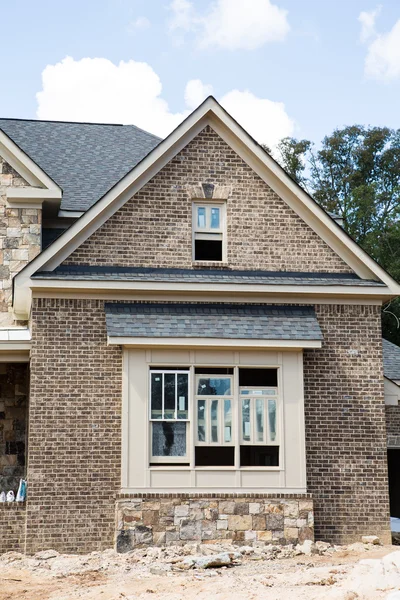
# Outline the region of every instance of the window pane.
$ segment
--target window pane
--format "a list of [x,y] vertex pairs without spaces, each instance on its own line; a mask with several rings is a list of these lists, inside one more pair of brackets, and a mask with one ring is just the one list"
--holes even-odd
[[197,207],[197,226],[200,228],[205,228],[206,226],[206,208],[204,207]]
[[256,401],[256,437],[258,442],[262,442],[264,439],[264,400],[257,398]]
[[224,400],[224,441],[228,443],[232,442],[232,413],[231,400]]
[[218,400],[212,400],[211,403],[211,440],[214,444],[218,442]]
[[186,456],[186,423],[182,422],[154,422],[152,425],[152,455],[164,457],[169,456]]
[[269,428],[269,432],[271,441],[275,441],[276,437],[276,400],[270,399],[268,401],[268,412]]
[[177,419],[188,419],[188,374],[177,374],[178,398],[178,404]]
[[243,440],[250,441],[251,430],[250,423],[250,400],[246,399],[242,401],[242,432]]
[[231,395],[231,378],[221,377],[214,377],[212,378],[199,378],[198,383],[197,395]]
[[198,400],[197,405],[197,431],[198,429],[197,437],[199,442],[205,442],[206,440],[205,434],[206,432],[206,400]]
[[162,374],[156,373],[151,373],[151,419],[162,419]]
[[213,208],[212,206],[211,211],[211,228],[219,229],[220,227],[220,209],[218,208]]
[[164,373],[164,419],[175,419],[175,373]]

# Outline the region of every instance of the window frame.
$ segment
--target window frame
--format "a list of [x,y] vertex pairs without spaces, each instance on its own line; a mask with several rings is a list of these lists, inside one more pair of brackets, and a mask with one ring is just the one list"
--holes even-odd
[[[240,418],[239,435],[239,446],[245,445],[250,446],[281,446],[280,433],[280,399],[278,386],[240,386],[238,391],[239,413]],[[250,440],[245,440],[243,434],[243,419],[242,402],[247,399],[250,400]],[[261,399],[264,401],[263,430],[263,440],[259,441],[257,439],[256,408],[256,402]],[[270,400],[274,400],[276,408],[275,413],[275,440],[271,440],[271,435],[269,409],[268,405]],[[261,394],[252,393],[242,395],[242,390],[251,392],[252,391],[275,390],[274,394]]]
[[[147,413],[148,417],[149,447],[149,464],[177,463],[177,465],[180,463],[188,464],[190,462],[191,452],[190,417],[191,411],[190,407],[191,389],[191,374],[190,369],[182,369],[177,368],[167,369],[149,368],[149,375],[148,402],[148,409]],[[162,422],[175,423],[186,423],[186,451],[185,456],[153,456],[153,423],[164,423]],[[175,419],[168,419],[162,418],[158,419],[152,418],[151,394],[152,390],[152,374],[158,374],[162,375],[162,411],[164,414],[164,378],[166,374],[175,374]],[[178,407],[178,393],[177,378],[179,374],[185,374],[188,378],[188,395],[187,400],[188,406],[187,413],[188,415],[186,419],[177,419]]]
[[[226,200],[214,201],[211,199],[194,199],[192,202],[192,262],[197,263],[215,263],[222,264],[227,262],[227,227],[226,220],[227,204]],[[222,260],[210,260],[196,259],[195,250],[195,244],[196,240],[221,240],[222,248]],[[217,229],[207,226],[207,209],[211,210],[213,208],[220,208],[220,227]],[[197,222],[197,208],[206,207],[206,226],[203,228],[198,227]]]
[[[231,446],[235,447],[236,443],[236,431],[234,383],[234,375],[226,374],[212,374],[203,373],[199,374],[195,374],[194,403],[194,420],[193,429],[194,433],[193,448],[197,446]],[[199,379],[206,379],[221,378],[230,380],[231,393],[228,395],[217,395],[206,394],[202,395],[197,393]],[[211,402],[218,399],[218,435],[220,441],[212,442],[211,423]],[[198,416],[198,401],[205,401],[205,413],[206,417],[205,424],[205,441],[203,442],[198,440],[198,427],[199,423]],[[225,442],[224,429],[225,425],[224,412],[224,400],[229,400],[231,403],[231,442]]]
[[[183,365],[179,368],[168,367],[163,369],[155,364],[148,365],[149,371],[149,387],[147,393],[148,410],[146,411],[147,417],[147,430],[149,438],[148,446],[149,450],[148,466],[149,470],[170,469],[189,470],[193,472],[208,470],[213,471],[232,470],[238,473],[242,471],[284,471],[285,457],[284,419],[282,369],[282,364],[255,365],[221,364],[212,363],[205,366],[191,362]],[[151,374],[156,372],[173,373],[183,373],[188,374],[188,419],[178,419],[174,422],[187,422],[186,439],[186,457],[152,457],[152,428],[150,419],[151,401]],[[273,369],[277,371],[277,386],[254,386],[250,388],[276,389],[278,394],[269,396],[276,400],[276,439],[267,443],[243,443],[241,437],[242,430],[240,389],[247,386],[239,386],[239,370],[248,368],[257,369]],[[207,445],[206,441],[197,443],[197,398],[204,399],[230,399],[232,403],[232,443],[209,443],[210,446],[234,447],[235,457],[234,466],[195,466],[195,447]],[[279,446],[279,466],[240,466],[240,445]],[[206,395],[202,398],[197,393],[197,377],[206,378],[218,377],[218,374],[207,374],[206,368],[233,368],[233,374],[221,374],[220,377],[231,378],[231,396]],[[194,373],[197,368],[205,369],[203,373]],[[162,422],[160,418],[151,421]],[[163,463],[172,463],[164,466]]]

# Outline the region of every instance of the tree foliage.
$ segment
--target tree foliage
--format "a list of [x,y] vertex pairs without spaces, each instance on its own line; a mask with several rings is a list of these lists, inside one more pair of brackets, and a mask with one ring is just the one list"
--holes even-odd
[[[384,268],[396,279],[400,282],[400,130],[395,130],[384,127],[364,127],[357,124],[336,130],[324,138],[319,149],[307,140],[299,140],[292,138],[284,138],[277,147],[277,160],[294,180],[307,190],[323,208],[342,217],[345,230]],[[400,319],[400,301],[395,300],[383,314],[384,336],[400,345],[400,329],[393,313]]]

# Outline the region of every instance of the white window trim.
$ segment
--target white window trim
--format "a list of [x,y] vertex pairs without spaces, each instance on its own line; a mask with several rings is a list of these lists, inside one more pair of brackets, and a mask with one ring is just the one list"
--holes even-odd
[[[149,368],[148,406],[148,428],[149,450],[149,464],[176,463],[178,467],[183,462],[185,466],[190,463],[191,447],[190,406],[191,372],[187,369],[165,369]],[[188,377],[188,419],[177,419],[177,385],[175,388],[175,419],[153,419],[151,415],[151,391],[152,387],[151,378],[152,374],[174,374],[176,378],[180,374],[186,374]],[[187,423],[186,428],[186,456],[153,456],[152,451],[152,431],[153,423],[163,423],[161,422],[178,423]],[[162,386],[162,410],[164,413],[164,386]]]
[[[217,201],[210,199],[192,199],[192,263],[210,263],[227,264],[227,200]],[[222,261],[216,261],[214,260],[208,261],[201,259],[196,260],[195,255],[195,243],[196,239],[222,239]],[[200,228],[197,225],[197,208],[199,207],[220,208],[220,226],[218,230],[210,227]]]
[[[193,427],[194,433],[194,447],[199,446],[227,446],[232,447],[236,445],[236,423],[235,412],[234,375],[217,374],[196,374],[195,378],[194,401],[194,414],[195,418]],[[198,383],[199,378],[205,379],[215,377],[222,377],[231,380],[231,395],[197,395]],[[211,439],[211,421],[210,416],[211,412],[207,409],[212,400],[219,400],[218,413],[219,437],[219,441],[214,443]],[[208,417],[205,422],[205,442],[198,441],[198,412],[197,407],[199,399],[206,401],[206,417]],[[224,437],[224,429],[225,425],[224,418],[224,400],[231,400],[232,421],[231,442],[225,442]]]

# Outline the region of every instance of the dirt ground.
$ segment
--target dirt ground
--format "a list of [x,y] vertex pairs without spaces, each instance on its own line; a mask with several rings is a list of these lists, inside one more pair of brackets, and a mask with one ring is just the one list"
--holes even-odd
[[242,555],[232,566],[219,568],[182,570],[182,560],[193,555],[209,555],[225,548],[204,546],[164,549],[153,548],[119,555],[110,550],[82,556],[61,555],[51,550],[28,558],[15,552],[0,556],[0,600],[169,600],[323,600],[400,600],[400,550],[398,546],[380,546],[353,544],[352,546],[330,548],[318,554],[302,554],[291,556],[295,551],[286,553],[288,558],[278,551],[247,548],[239,549]]

